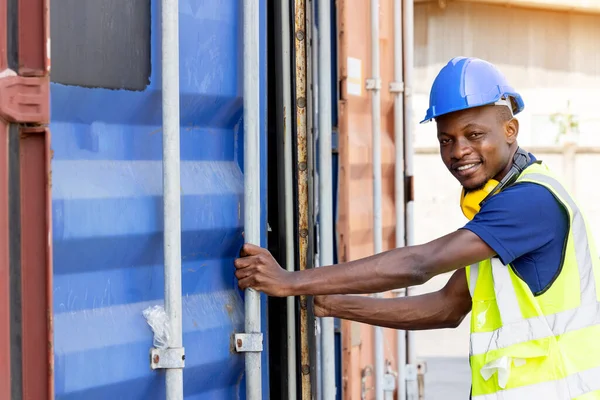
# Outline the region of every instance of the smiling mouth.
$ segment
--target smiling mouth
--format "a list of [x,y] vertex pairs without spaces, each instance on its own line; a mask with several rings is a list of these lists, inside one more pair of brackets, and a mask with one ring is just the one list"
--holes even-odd
[[455,168],[456,173],[460,176],[466,176],[470,175],[476,171],[477,171],[481,164],[480,162],[475,162],[477,163],[472,163]]

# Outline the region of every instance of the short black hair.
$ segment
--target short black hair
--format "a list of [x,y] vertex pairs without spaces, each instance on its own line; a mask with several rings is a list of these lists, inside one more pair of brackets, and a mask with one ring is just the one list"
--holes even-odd
[[513,115],[511,111],[508,107],[500,106],[499,105],[497,112],[497,119],[498,123],[503,124],[513,118]]
[[513,98],[507,95],[507,99],[509,103],[510,106],[510,110],[509,107],[502,106],[498,107],[497,116],[497,121],[501,124],[502,124],[510,120],[514,117],[514,112],[516,108],[515,105]]

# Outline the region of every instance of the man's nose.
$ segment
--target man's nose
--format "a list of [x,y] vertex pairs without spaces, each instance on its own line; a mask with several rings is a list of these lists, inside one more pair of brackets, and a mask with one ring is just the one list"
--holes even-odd
[[454,143],[452,149],[452,153],[451,155],[454,160],[459,160],[468,155],[472,153],[472,149],[469,142],[464,138],[457,138]]

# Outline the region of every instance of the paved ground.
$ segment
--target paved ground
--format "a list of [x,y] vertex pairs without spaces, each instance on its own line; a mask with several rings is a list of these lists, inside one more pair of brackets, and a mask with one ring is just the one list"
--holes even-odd
[[468,400],[470,389],[470,372],[468,364],[468,359],[464,358],[446,357],[433,357],[424,359],[427,363],[428,372],[425,376],[425,400]]
[[[416,351],[419,359],[427,362],[427,372],[425,376],[425,400],[468,400],[469,396],[471,380],[468,362],[470,313],[458,328],[415,332],[415,340]],[[450,275],[442,275],[436,277],[417,289],[417,293],[424,293],[439,290],[447,281]]]

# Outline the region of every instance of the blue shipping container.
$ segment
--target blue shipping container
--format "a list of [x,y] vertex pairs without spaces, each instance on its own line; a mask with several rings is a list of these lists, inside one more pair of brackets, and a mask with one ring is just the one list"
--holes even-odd
[[[160,6],[157,0],[103,1],[52,1],[52,53],[53,65],[51,94],[53,195],[52,202],[54,265],[55,382],[57,399],[164,399],[164,372],[151,370],[149,356],[153,335],[141,312],[149,306],[163,303],[161,72]],[[244,357],[232,348],[232,334],[243,330],[244,315],[243,294],[238,289],[232,264],[243,242],[243,125],[242,10],[240,1],[180,0],[181,160],[183,323],[186,364],[184,371],[185,399],[245,399]],[[260,0],[261,159],[266,160],[266,41],[265,0]],[[261,161],[262,244],[266,245],[266,163]],[[263,354],[263,396],[268,397],[268,357],[266,345]],[[262,326],[266,334],[266,302],[263,297]]]

